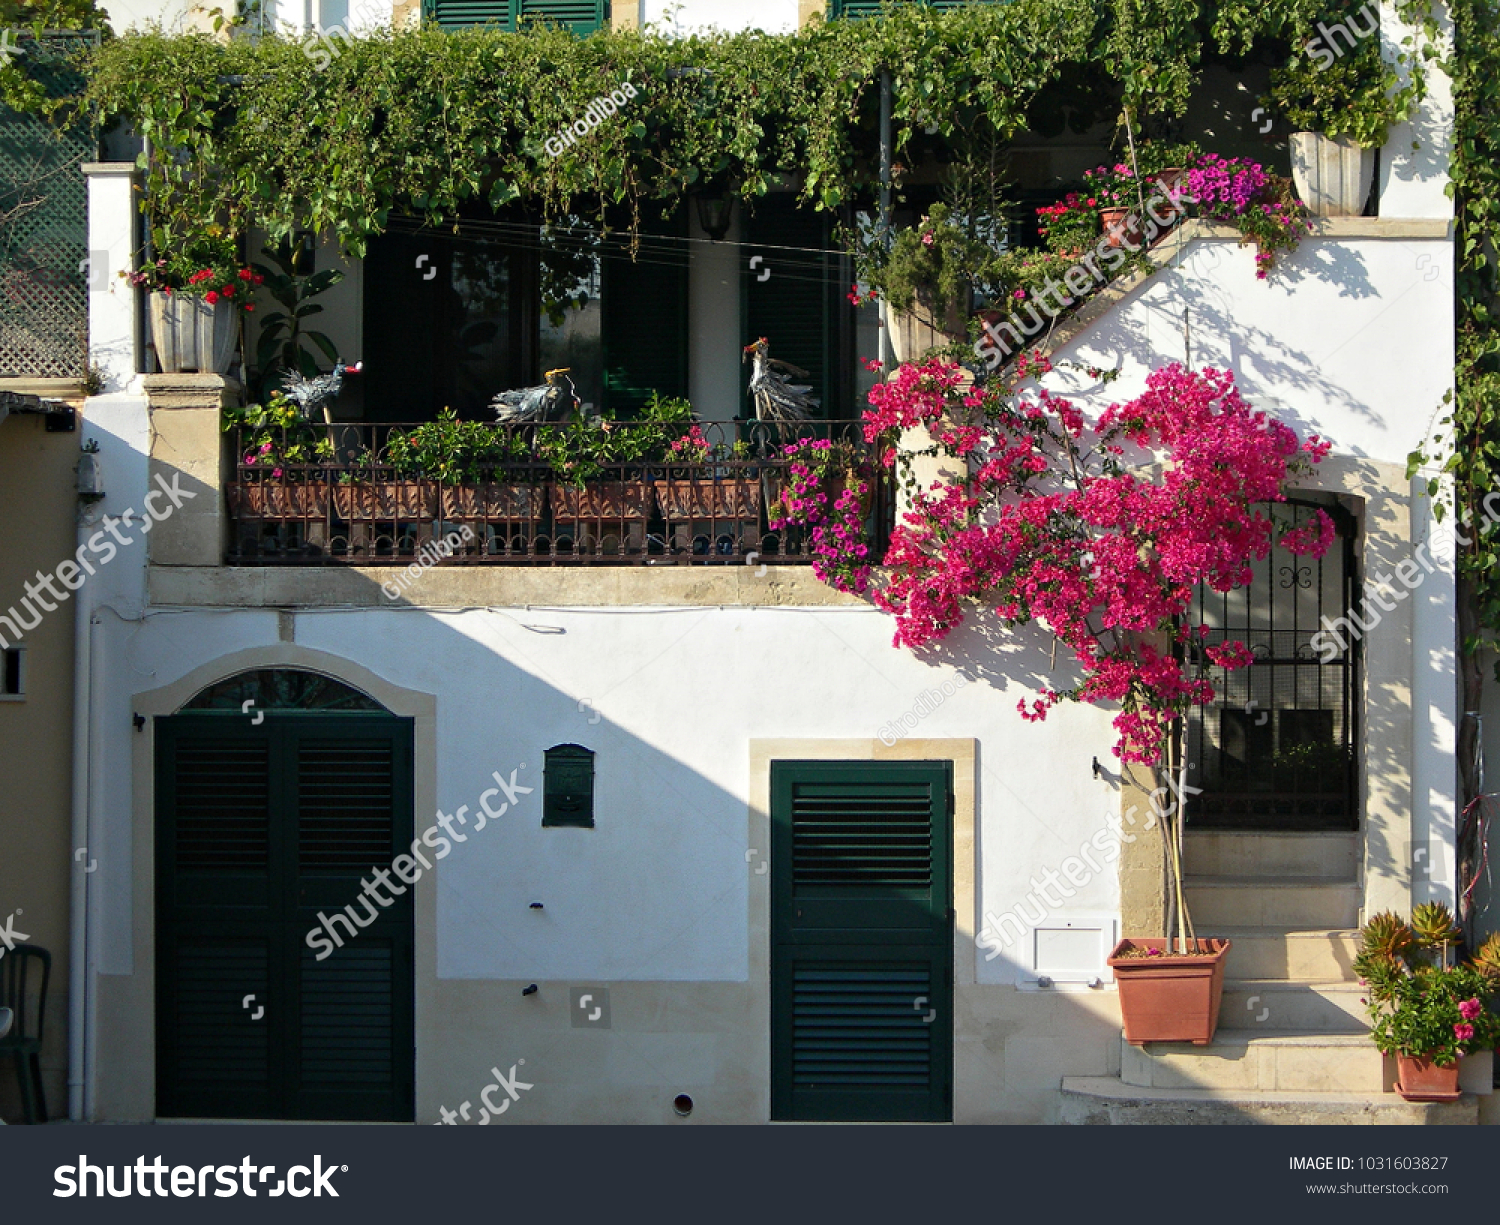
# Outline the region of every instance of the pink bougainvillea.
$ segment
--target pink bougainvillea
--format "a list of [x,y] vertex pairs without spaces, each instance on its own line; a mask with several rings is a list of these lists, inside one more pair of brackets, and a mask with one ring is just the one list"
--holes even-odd
[[[1297,466],[1322,460],[1330,446],[1314,436],[1302,443],[1290,427],[1245,402],[1228,372],[1171,366],[1152,372],[1141,395],[1106,409],[1092,426],[1070,401],[1047,390],[1015,394],[970,388],[960,367],[935,360],[906,367],[870,392],[864,427],[868,442],[891,438],[894,431],[923,425],[964,474],[918,494],[894,531],[884,562],[889,576],[873,599],[896,618],[895,644],[918,648],[943,638],[964,620],[966,609],[982,599],[1007,623],[1038,622],[1073,651],[1084,677],[1073,690],[1044,690],[1020,712],[1039,720],[1061,699],[1118,704],[1116,753],[1126,760],[1155,764],[1177,717],[1214,697],[1204,669],[1245,667],[1251,655],[1240,641],[1206,642],[1207,630],[1190,628],[1186,615],[1199,584],[1223,592],[1250,582],[1252,561],[1265,557],[1273,544],[1318,558],[1331,544],[1334,524],[1320,512],[1311,526],[1279,535],[1265,504],[1285,500],[1284,485]],[[1051,370],[1045,358],[1022,358],[1021,377]],[[860,591],[869,576],[845,570]]]

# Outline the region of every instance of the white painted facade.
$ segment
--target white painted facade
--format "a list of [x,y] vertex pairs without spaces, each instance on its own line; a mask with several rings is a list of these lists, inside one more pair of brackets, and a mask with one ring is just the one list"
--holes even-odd
[[[476,1089],[488,1062],[530,1056],[539,1089],[503,1121],[665,1121],[672,1094],[690,1087],[704,1122],[764,1122],[768,1101],[764,819],[755,743],[853,741],[878,754],[883,730],[930,704],[898,742],[972,744],[972,844],[957,848],[973,891],[956,916],[955,1118],[960,1121],[1055,1121],[1059,1076],[1118,1072],[1118,1011],[1108,970],[1059,937],[1055,963],[1032,964],[1029,941],[989,957],[973,943],[986,918],[1025,904],[1048,869],[1072,881],[1047,925],[1113,932],[1121,901],[1117,872],[1067,866],[1122,816],[1109,711],[1067,706],[1031,725],[1015,709],[1048,674],[1049,638],[1033,630],[1012,634],[1002,656],[970,624],[931,661],[891,647],[892,621],[861,601],[748,604],[591,600],[580,581],[552,606],[516,598],[513,573],[490,570],[480,599],[459,606],[417,587],[402,608],[248,596],[254,582],[226,571],[215,599],[150,602],[145,549],[125,550],[86,590],[98,607],[94,680],[98,871],[92,878],[90,1112],[98,1118],[150,1118],[151,970],[150,780],[132,715],[185,686],[300,657],[357,685],[362,676],[433,703],[428,786],[418,734],[418,831],[438,812],[475,806],[495,770],[537,788],[505,818],[470,836],[418,893],[418,1122]],[[1364,568],[1403,556],[1433,531],[1427,500],[1404,477],[1405,456],[1427,436],[1451,383],[1453,272],[1440,146],[1410,157],[1410,135],[1398,130],[1387,145],[1379,221],[1351,221],[1309,240],[1265,283],[1232,238],[1186,241],[1165,268],[1059,350],[1060,358],[1124,371],[1103,391],[1060,369],[1050,380],[1094,410],[1139,392],[1149,369],[1184,358],[1184,309],[1193,364],[1232,368],[1246,397],[1335,444],[1314,485],[1370,504]],[[1370,909],[1453,896],[1455,692],[1452,569],[1433,575],[1366,645],[1370,698],[1384,713],[1381,776],[1366,783],[1379,834],[1366,836],[1360,868]],[[94,346],[114,392],[88,401],[85,434],[100,441],[111,516],[140,505],[148,487],[151,416],[132,366],[135,342],[116,280],[93,296]],[[738,290],[731,242],[695,252],[691,389],[705,418],[735,411],[738,369],[707,360],[731,343]],[[569,741],[597,751],[596,829],[541,829],[541,752]],[[585,1050],[566,1018],[568,983],[610,984],[616,1025],[607,1055]],[[678,22],[794,27],[796,4],[722,6],[684,5]],[[129,196],[106,176],[93,181],[90,244],[117,245]],[[326,318],[338,344],[359,352],[357,267]],[[1405,842],[1447,846],[1446,870],[1413,885]],[[1431,94],[1422,132],[1447,130],[1448,100],[1440,85]]]

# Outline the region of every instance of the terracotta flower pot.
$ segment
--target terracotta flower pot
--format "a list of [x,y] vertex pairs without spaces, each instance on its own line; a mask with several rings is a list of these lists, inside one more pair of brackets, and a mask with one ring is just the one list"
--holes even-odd
[[1130,208],[1106,208],[1101,210],[1103,229],[1110,248],[1118,248],[1126,244],[1138,248],[1142,239],[1142,231],[1139,218],[1133,218]]
[[1131,951],[1145,949],[1166,950],[1167,940],[1159,938],[1126,938],[1118,944],[1108,960],[1118,985],[1125,1039],[1134,1045],[1150,1042],[1185,1042],[1207,1046],[1216,1031],[1223,988],[1224,966],[1230,946],[1229,940],[1201,939],[1196,942],[1197,954],[1185,955],[1162,952],[1158,955],[1127,956]]
[[1406,1100],[1416,1102],[1455,1102],[1461,1095],[1458,1085],[1459,1071],[1458,1060],[1448,1067],[1439,1067],[1426,1058],[1397,1054],[1398,1069],[1397,1092]]
[[235,354],[237,335],[236,307],[226,300],[211,305],[203,298],[180,293],[167,294],[154,292],[149,296],[152,339],[163,372],[227,373]]
[[436,488],[418,481],[362,483],[336,486],[334,490],[334,507],[339,518],[351,521],[369,520],[380,521],[415,520],[435,517],[438,501]]

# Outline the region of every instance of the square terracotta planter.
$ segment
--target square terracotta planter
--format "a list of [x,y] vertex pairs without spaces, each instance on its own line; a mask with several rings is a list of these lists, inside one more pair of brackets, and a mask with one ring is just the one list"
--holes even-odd
[[[1203,939],[1197,940],[1198,955],[1175,955],[1165,952],[1168,942],[1163,938],[1126,938],[1117,945],[1108,960],[1118,985],[1125,1039],[1130,1043],[1183,1042],[1207,1046],[1216,1031],[1222,997],[1225,961],[1231,944],[1229,940]],[[1163,950],[1157,956],[1124,956],[1133,949]]]
[[1398,1074],[1396,1090],[1405,1100],[1415,1102],[1454,1102],[1462,1096],[1459,1087],[1459,1060],[1446,1067],[1441,1067],[1424,1058],[1397,1054]]

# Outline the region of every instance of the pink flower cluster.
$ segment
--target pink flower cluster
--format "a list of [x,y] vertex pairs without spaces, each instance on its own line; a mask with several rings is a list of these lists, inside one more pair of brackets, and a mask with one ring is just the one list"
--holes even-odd
[[[789,458],[787,486],[779,498],[782,513],[769,519],[769,530],[782,531],[795,524],[809,528],[808,544],[814,559],[812,567],[815,577],[836,589],[862,595],[869,587],[871,567],[870,549],[865,532],[866,511],[863,499],[870,493],[871,484],[864,474],[837,472],[833,445],[828,440],[804,440],[785,446],[784,453]],[[829,506],[830,488],[837,481],[845,482]]]
[[[1330,445],[1314,437],[1301,444],[1292,429],[1243,401],[1229,372],[1170,366],[1152,373],[1141,396],[1109,407],[1091,428],[1074,405],[1047,390],[1011,398],[996,390],[959,392],[963,373],[954,365],[933,361],[903,368],[892,381],[872,390],[864,426],[869,441],[888,429],[927,425],[947,453],[967,459],[962,476],[918,494],[893,535],[884,562],[891,576],[874,601],[896,618],[895,644],[917,648],[942,638],[963,621],[965,603],[985,598],[1006,623],[1039,622],[1072,650],[1085,675],[1079,687],[1020,704],[1023,716],[1039,720],[1062,699],[1119,704],[1116,753],[1126,760],[1155,763],[1174,720],[1215,695],[1205,669],[1247,667],[1251,654],[1239,641],[1208,644],[1185,624],[1195,589],[1202,583],[1223,592],[1251,581],[1251,564],[1277,543],[1294,552],[1320,557],[1333,539],[1333,525],[1321,512],[1311,528],[1277,537],[1262,504],[1284,500],[1283,486],[1294,459],[1322,460]],[[1127,445],[1163,464],[1155,481],[1125,463]]]
[[1188,193],[1207,214],[1239,216],[1247,210],[1256,196],[1267,186],[1268,178],[1261,165],[1245,159],[1226,159],[1216,154],[1205,154],[1197,160],[1197,164],[1188,170]]

